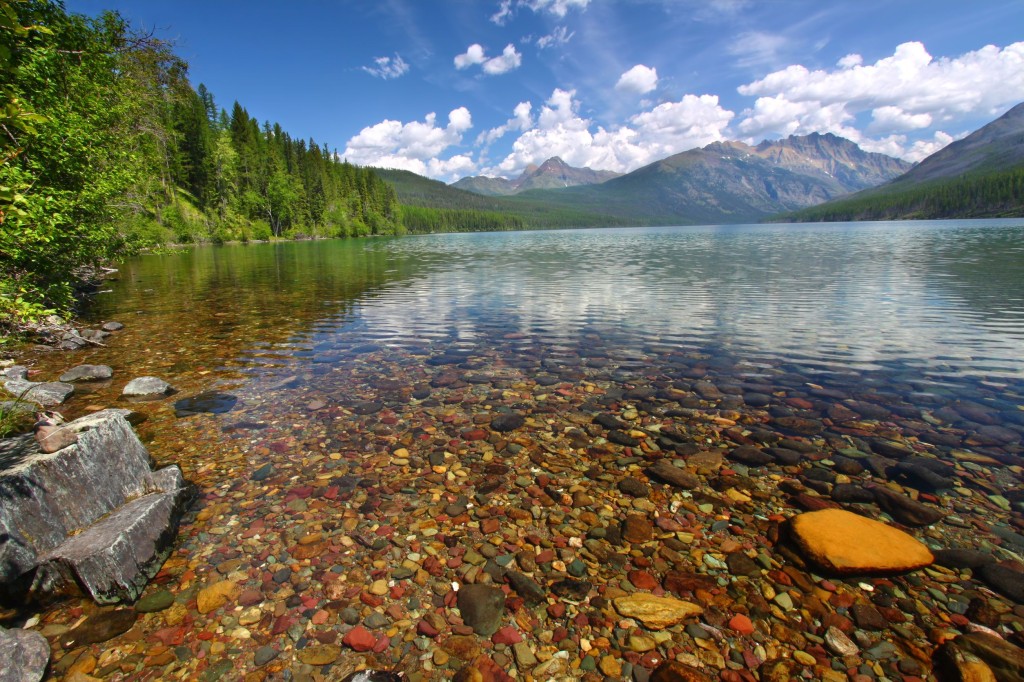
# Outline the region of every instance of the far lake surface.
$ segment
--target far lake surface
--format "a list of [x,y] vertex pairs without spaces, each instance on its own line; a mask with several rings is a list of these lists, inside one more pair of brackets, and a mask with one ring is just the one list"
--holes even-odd
[[[453,373],[469,403],[524,380],[551,387],[559,382],[592,382],[602,389],[676,389],[692,396],[682,407],[741,409],[754,403],[784,416],[793,406],[764,398],[780,391],[817,401],[867,400],[914,419],[957,403],[984,414],[961,424],[1020,424],[1024,402],[1024,220],[676,227],[467,234],[204,247],[128,261],[89,314],[95,321],[118,320],[127,326],[106,348],[44,359],[42,363],[105,362],[118,370],[114,383],[68,406],[71,413],[91,402],[114,402],[129,376],[153,374],[169,380],[185,395],[216,389],[239,396],[245,419],[269,419],[310,400],[345,406],[377,401],[389,409],[426,399],[437,377]],[[715,386],[702,396],[696,384],[706,380]],[[812,417],[824,416],[829,405],[821,403]]]

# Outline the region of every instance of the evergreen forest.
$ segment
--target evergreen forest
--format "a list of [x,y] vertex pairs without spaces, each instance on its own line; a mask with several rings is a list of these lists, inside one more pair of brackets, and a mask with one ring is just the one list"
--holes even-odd
[[393,188],[370,170],[342,162],[326,144],[295,138],[276,124],[258,122],[239,102],[222,109],[204,86],[191,87],[186,66],[168,43],[132,29],[116,12],[94,18],[70,14],[55,0],[0,0],[0,163],[0,331],[52,312],[64,314],[72,309],[76,287],[102,264],[143,249],[173,243],[263,240],[274,238],[331,237],[397,234],[403,231],[402,214]]

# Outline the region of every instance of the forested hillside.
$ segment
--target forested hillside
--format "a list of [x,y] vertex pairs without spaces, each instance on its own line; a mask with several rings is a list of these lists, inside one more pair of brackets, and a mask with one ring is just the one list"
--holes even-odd
[[278,125],[257,122],[238,102],[226,112],[203,86],[193,89],[187,78],[187,67],[167,43],[133,30],[114,12],[95,19],[68,13],[54,0],[0,0],[0,238],[0,328],[51,310],[66,312],[72,304],[74,287],[88,268],[144,247],[174,242],[264,239],[272,236],[392,234],[403,230],[394,190],[371,171],[338,161],[325,144],[293,138]]

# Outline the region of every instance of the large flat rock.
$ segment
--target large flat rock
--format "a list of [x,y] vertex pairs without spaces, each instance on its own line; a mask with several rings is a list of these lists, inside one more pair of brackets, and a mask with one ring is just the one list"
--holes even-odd
[[42,453],[33,440],[19,440],[17,456],[6,457],[6,468],[0,471],[0,597],[13,601],[82,589],[102,603],[125,599],[133,600],[164,559],[166,549],[175,536],[181,514],[191,499],[192,487],[185,484],[176,466],[152,472],[150,455],[125,419],[125,410],[110,410],[73,421],[63,427],[78,433],[77,442],[52,453]]
[[840,509],[825,509],[798,515],[791,520],[791,533],[796,544],[806,557],[823,569],[839,574],[898,573],[918,569],[933,563],[934,557],[927,547],[910,535],[892,526]]
[[79,587],[100,604],[135,601],[166,559],[177,530],[186,495],[180,490],[149,494],[125,504],[103,519],[77,535],[72,536],[50,553],[40,556],[32,591],[47,595],[75,592]]

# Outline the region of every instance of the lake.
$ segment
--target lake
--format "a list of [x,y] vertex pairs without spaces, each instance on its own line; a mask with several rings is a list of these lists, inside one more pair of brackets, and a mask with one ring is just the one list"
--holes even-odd
[[[513,583],[505,605],[478,606],[516,627],[526,644],[487,648],[497,667],[547,680],[577,677],[587,667],[654,666],[671,658],[713,669],[757,667],[770,655],[786,666],[828,664],[828,651],[797,639],[745,641],[732,614],[750,614],[766,634],[776,621],[824,637],[816,619],[790,618],[784,611],[816,600],[797,559],[776,547],[781,519],[839,501],[874,517],[884,512],[933,547],[968,547],[1003,560],[1024,549],[1019,510],[1024,409],[1024,220],[570,230],[203,247],[129,260],[87,314],[94,323],[115,319],[127,325],[102,347],[30,357],[44,379],[82,362],[113,365],[114,380],[82,386],[61,410],[69,417],[105,406],[128,406],[147,415],[138,431],[159,463],[177,462],[200,489],[199,503],[183,525],[177,548],[149,590],[170,590],[175,606],[139,621],[131,641],[105,655],[127,673],[184,678],[255,670],[334,676],[372,649],[370,666],[417,671],[415,680],[446,679],[464,663],[448,636],[473,633],[452,608],[470,609],[451,585],[505,581],[505,566],[534,577]],[[945,568],[905,578],[819,581],[849,604],[869,598],[888,609],[898,588],[922,623],[885,631],[885,637],[930,648],[922,633],[973,608],[978,581]],[[705,604],[701,624],[727,634],[729,644],[701,646],[680,625],[658,639],[629,639],[608,603],[632,591],[661,589]],[[126,381],[141,374],[166,378],[179,393],[156,401],[127,403],[118,396]],[[200,614],[195,591],[216,582],[242,603]],[[997,593],[1017,594],[1018,574],[1001,567],[983,576]],[[870,654],[889,678],[898,680],[905,663],[893,647]],[[45,616],[52,628],[74,623],[85,607],[70,605]],[[533,588],[551,608],[523,606]],[[603,642],[625,654],[586,653]],[[872,635],[858,631],[858,646],[873,646]]]

